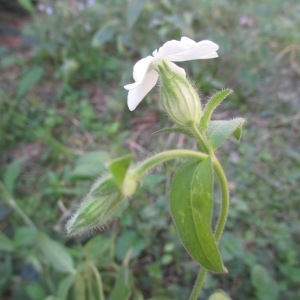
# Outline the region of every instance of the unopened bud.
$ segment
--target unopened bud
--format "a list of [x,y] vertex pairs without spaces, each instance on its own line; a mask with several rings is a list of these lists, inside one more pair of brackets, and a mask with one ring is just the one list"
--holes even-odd
[[113,218],[121,206],[125,197],[124,196],[119,189],[113,177],[109,177],[107,178],[98,180],[91,189],[91,190],[82,202],[77,210],[74,214],[68,221],[66,225],[66,230],[68,235],[75,235],[82,232],[90,231],[96,228],[100,228]]
[[174,64],[166,60],[161,60],[157,67],[160,74],[161,86],[160,90],[162,102],[167,113],[172,120],[177,124],[181,126],[190,126],[194,124],[199,125],[200,118],[202,112],[200,98],[196,91],[193,87],[191,83],[186,79],[184,70],[178,67]]

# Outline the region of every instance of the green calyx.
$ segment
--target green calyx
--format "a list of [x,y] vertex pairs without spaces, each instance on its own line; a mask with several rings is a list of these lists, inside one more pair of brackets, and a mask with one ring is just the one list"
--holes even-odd
[[166,60],[162,60],[158,65],[158,71],[160,75],[161,88],[160,89],[161,95],[161,99],[164,107],[168,115],[177,125],[182,126],[186,126],[190,127],[192,123],[198,126],[202,112],[200,98],[190,82],[186,78],[183,70]]
[[66,225],[66,230],[68,235],[75,235],[84,232],[88,231],[92,231],[93,229],[100,228],[105,225],[114,217],[116,213],[120,208],[125,198],[119,189],[117,183],[113,177],[106,177],[108,178],[101,179],[96,182],[88,194],[83,200],[79,207],[75,213],[69,220]]

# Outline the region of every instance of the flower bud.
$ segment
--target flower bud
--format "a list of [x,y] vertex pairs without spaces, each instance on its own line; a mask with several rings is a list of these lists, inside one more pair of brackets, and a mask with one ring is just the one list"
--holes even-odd
[[198,126],[202,112],[200,98],[190,82],[186,79],[184,70],[178,67],[174,64],[166,60],[161,60],[157,66],[160,74],[161,88],[160,87],[162,103],[165,109],[170,118],[177,124],[180,126],[190,126],[194,125]]
[[120,191],[114,178],[110,177],[106,177],[108,178],[98,180],[91,189],[91,190],[88,194],[84,199],[75,213],[68,221],[66,225],[66,230],[68,235],[75,235],[79,233],[95,229],[100,227],[104,225],[115,216],[116,213],[121,206],[125,197]]

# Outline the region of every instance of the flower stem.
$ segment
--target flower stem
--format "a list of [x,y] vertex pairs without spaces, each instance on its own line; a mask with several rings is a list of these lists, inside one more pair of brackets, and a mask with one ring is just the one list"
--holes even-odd
[[182,149],[177,149],[179,150],[171,150],[162,152],[155,155],[149,158],[142,162],[134,169],[133,168],[133,172],[135,172],[140,176],[144,175],[147,171],[159,164],[169,160],[174,159],[181,157],[186,157],[199,159],[200,161],[206,159],[207,155],[203,153],[195,151]]
[[[200,143],[202,148],[206,151],[211,154],[214,169],[217,175],[221,190],[222,198],[222,203],[220,215],[217,224],[215,232],[215,238],[218,243],[222,235],[226,222],[228,213],[229,205],[229,193],[227,179],[224,171],[216,156],[211,150],[205,139],[202,135],[198,128],[194,127],[194,131]],[[200,293],[207,273],[206,269],[202,267],[199,273],[192,291],[189,300],[197,300]]]
[[212,151],[207,142],[205,138],[201,133],[198,128],[194,123],[192,127],[192,128],[196,137],[198,140],[204,152],[210,154],[212,153]]
[[201,268],[200,272],[199,273],[192,291],[190,296],[189,300],[197,300],[199,295],[207,273],[207,270],[205,268]]

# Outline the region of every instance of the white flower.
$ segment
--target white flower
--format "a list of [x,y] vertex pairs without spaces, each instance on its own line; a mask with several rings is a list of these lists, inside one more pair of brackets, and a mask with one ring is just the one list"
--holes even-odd
[[208,40],[204,40],[197,43],[191,39],[183,36],[180,41],[174,40],[168,41],[161,47],[153,52],[153,56],[148,56],[140,60],[134,65],[133,72],[133,78],[136,82],[124,86],[125,89],[129,90],[127,99],[129,110],[133,111],[146,95],[153,88],[157,82],[159,74],[156,68],[162,58],[163,60],[169,61],[170,67],[176,69],[176,72],[180,71],[185,77],[185,71],[174,64],[170,62],[186,61],[200,59],[208,59],[218,57],[217,51],[220,47],[218,45]]

